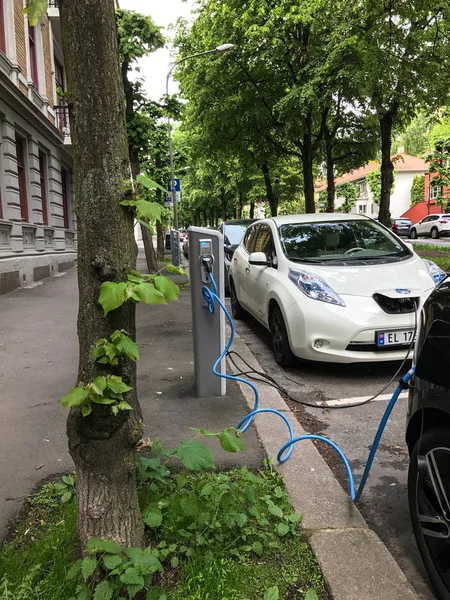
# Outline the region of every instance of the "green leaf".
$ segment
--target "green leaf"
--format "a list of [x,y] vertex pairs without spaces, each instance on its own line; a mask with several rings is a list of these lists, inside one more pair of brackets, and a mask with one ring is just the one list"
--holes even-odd
[[275,505],[269,505],[268,508],[269,512],[273,515],[277,517],[282,518],[283,516],[283,512],[281,508]]
[[71,567],[67,573],[66,576],[66,580],[72,580],[76,578],[79,573],[80,573],[82,564],[82,560],[77,560]]
[[115,399],[98,395],[96,394],[92,394],[91,393],[90,398],[94,403],[104,405],[108,405],[113,404],[117,401]]
[[179,287],[169,278],[161,275],[157,275],[154,279],[154,284],[156,289],[163,293],[167,300],[172,301],[178,300],[179,295],[180,291]]
[[317,594],[313,588],[310,588],[306,593],[304,599],[305,600],[319,600]]
[[177,556],[173,556],[171,559],[171,567],[173,568],[177,568],[179,565],[179,558]]
[[290,516],[289,514],[288,520],[292,523],[298,523],[302,521],[303,515],[301,514],[291,514]]
[[136,216],[139,218],[143,218],[151,220],[161,220],[162,205],[155,203],[143,199],[136,202]]
[[117,406],[118,410],[129,410],[127,411],[133,410],[133,408],[129,403],[125,401],[121,401]]
[[29,23],[32,27],[37,25],[39,18],[44,16],[47,11],[48,4],[47,0],[28,0],[27,7],[23,9],[23,13],[27,14]]
[[154,284],[150,283],[142,283],[137,285],[135,290],[136,294],[140,300],[150,305],[166,304],[166,302],[163,294],[155,288]]
[[89,396],[89,392],[82,387],[78,386],[70,391],[67,395],[62,398],[61,401],[62,405],[66,408],[78,406],[84,403]]
[[91,554],[99,553],[118,554],[122,553],[122,548],[114,542],[110,540],[101,540],[93,537],[88,540],[86,550]]
[[266,591],[264,595],[264,600],[279,600],[279,590],[277,586],[273,586],[275,587],[272,587],[267,590]]
[[237,516],[236,520],[239,527],[241,527],[241,528],[247,523],[248,519],[247,515],[244,513],[239,513]]
[[117,567],[122,564],[123,560],[120,555],[116,554],[105,554],[103,557],[103,562],[106,568],[107,569],[111,571]]
[[182,499],[180,504],[182,511],[185,516],[195,516],[199,514],[201,506],[199,500],[194,496],[190,496]]
[[91,404],[87,404],[87,405],[82,406],[81,412],[83,417],[87,417],[92,411],[92,406]]
[[134,389],[123,382],[121,377],[112,375],[107,377],[106,382],[107,387],[113,392],[117,394],[122,394],[126,392],[130,391]]
[[214,490],[214,488],[212,484],[208,482],[202,487],[200,494],[201,498],[203,496],[208,496],[212,494]]
[[274,490],[274,494],[276,498],[281,498],[285,496],[284,492],[280,486],[276,486],[276,487]]
[[112,583],[106,580],[103,580],[96,586],[93,598],[93,600],[111,600],[114,590]]
[[290,530],[290,529],[289,525],[283,522],[282,522],[278,524],[276,528],[276,533],[281,537],[287,534]]
[[124,354],[130,359],[134,361],[139,358],[138,344],[132,340],[125,334],[121,333],[119,338],[115,338],[114,341],[115,344],[120,353]]
[[235,430],[231,428],[226,428],[219,436],[219,440],[221,445],[224,450],[228,452],[233,453],[246,450],[242,442],[240,438],[235,435]]
[[167,264],[165,268],[168,273],[170,273],[180,275],[185,275],[187,274],[185,269],[181,266],[175,266],[171,264],[168,265]]
[[144,583],[142,584],[130,584],[126,586],[128,597],[131,600],[144,588],[145,584]]
[[63,475],[61,479],[62,479],[63,482],[70,486],[73,486],[75,482],[74,478],[71,476],[69,476]]
[[126,300],[126,295],[127,283],[123,282],[117,283],[107,281],[102,283],[99,301],[103,308],[105,315],[121,306]]
[[252,550],[258,555],[262,555],[263,553],[263,547],[261,542],[259,541],[255,541],[252,545]]
[[177,450],[177,456],[188,469],[196,471],[201,469],[208,468],[213,469],[214,465],[212,452],[206,448],[199,442],[195,440],[188,440],[181,442]]
[[163,192],[166,193],[167,191],[161,185],[147,177],[146,175],[141,174],[136,177],[137,184],[138,183],[139,183],[144,187],[151,190],[155,189],[159,189]]
[[87,581],[92,574],[93,574],[97,567],[97,560],[94,558],[89,557],[85,557],[82,562],[81,570],[84,580]]
[[208,431],[209,430],[206,430],[198,428],[190,427],[189,429],[191,430],[199,433],[205,437],[209,437],[210,438],[214,437],[218,437],[220,434]]
[[105,355],[105,351],[104,342],[103,340],[102,345],[96,345],[93,350],[93,356],[94,360],[97,360]]
[[70,491],[68,491],[64,493],[61,498],[61,503],[65,503],[69,502],[72,497],[72,492]]
[[135,567],[130,567],[120,576],[120,581],[126,585],[144,585],[144,580]]
[[226,512],[228,511],[231,504],[232,499],[232,495],[228,492],[221,497],[220,504],[223,511]]
[[156,507],[151,506],[144,510],[142,517],[146,525],[151,528],[155,528],[161,525],[163,520],[163,516],[161,510]]
[[79,584],[76,589],[76,600],[91,600],[91,594],[89,588],[84,584]]

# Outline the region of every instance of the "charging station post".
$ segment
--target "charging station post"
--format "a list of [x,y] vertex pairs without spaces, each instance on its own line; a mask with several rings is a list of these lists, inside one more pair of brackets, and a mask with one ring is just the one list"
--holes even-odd
[[[221,300],[225,302],[224,267],[224,244],[222,234],[211,229],[195,227],[190,227],[188,231],[189,241],[189,270],[191,289],[195,376],[196,393],[198,397],[226,395],[226,380],[215,375],[212,369],[217,358],[225,348],[225,316],[222,310],[217,310],[213,315],[208,311],[206,302],[202,294],[202,287],[206,285],[210,287],[211,281],[207,268],[202,265],[202,259],[206,259],[212,270],[213,276],[217,286],[217,294]],[[226,374],[225,358],[218,367],[219,373]]]
[[180,245],[179,230],[171,230],[170,234],[171,244],[172,264],[175,266],[179,266],[181,263],[181,250]]

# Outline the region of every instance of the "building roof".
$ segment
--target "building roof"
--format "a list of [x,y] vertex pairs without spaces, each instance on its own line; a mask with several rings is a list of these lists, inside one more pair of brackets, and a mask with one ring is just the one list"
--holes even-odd
[[[394,163],[395,171],[402,171],[425,172],[428,170],[426,163],[423,159],[402,152],[391,156],[391,159]],[[366,165],[358,169],[349,172],[335,179],[335,185],[338,186],[346,182],[351,182],[365,178],[369,174],[379,167],[379,163],[376,161],[371,161]],[[326,181],[322,179],[315,182],[315,190],[319,192],[327,188]]]

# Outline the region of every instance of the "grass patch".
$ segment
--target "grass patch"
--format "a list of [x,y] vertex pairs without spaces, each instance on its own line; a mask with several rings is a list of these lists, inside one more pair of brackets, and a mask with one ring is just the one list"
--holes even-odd
[[445,246],[428,244],[414,243],[413,241],[413,244],[414,250],[427,251],[435,251],[450,255],[450,246]]
[[[256,475],[245,468],[224,473],[201,471],[191,473],[179,472],[162,476],[161,468],[138,489],[144,520],[147,524],[147,545],[151,549],[143,553],[125,550],[120,554],[94,543],[87,559],[93,567],[84,584],[82,564],[71,571],[76,575],[67,581],[67,574],[80,554],[76,534],[76,505],[74,499],[61,504],[61,483],[45,484],[39,493],[31,499],[28,516],[16,526],[14,537],[3,545],[0,554],[0,600],[65,600],[76,596],[77,584],[87,591],[83,598],[91,598],[100,576],[111,591],[109,598],[128,597],[143,600],[149,597],[161,600],[262,600],[268,589],[277,586],[280,599],[303,600],[308,590],[314,589],[320,600],[328,598],[321,572],[315,557],[299,530],[300,516],[295,514],[288,502],[281,478],[268,462]],[[121,572],[141,569],[147,559],[160,566],[145,574],[142,569],[142,586],[126,585],[113,570],[108,571],[108,562],[120,565]]]

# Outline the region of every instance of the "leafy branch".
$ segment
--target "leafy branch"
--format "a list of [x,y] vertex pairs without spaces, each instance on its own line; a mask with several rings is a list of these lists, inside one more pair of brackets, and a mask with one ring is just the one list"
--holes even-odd
[[74,388],[65,396],[61,400],[62,405],[66,408],[71,408],[81,406],[81,412],[84,418],[92,412],[94,404],[103,405],[110,405],[112,414],[117,415],[119,411],[128,411],[133,410],[132,406],[124,400],[123,394],[134,389],[123,382],[121,377],[113,375],[99,376],[92,382],[85,386],[81,385]]
[[109,364],[117,367],[120,357],[127,356],[130,360],[135,361],[139,358],[138,344],[129,338],[127,334],[124,330],[116,330],[110,337],[111,342],[104,338],[100,339],[95,342],[95,347],[93,351],[94,360],[102,364]]

